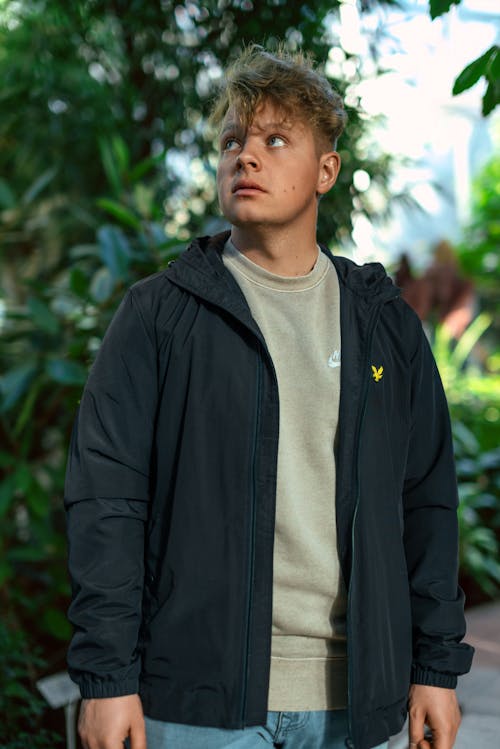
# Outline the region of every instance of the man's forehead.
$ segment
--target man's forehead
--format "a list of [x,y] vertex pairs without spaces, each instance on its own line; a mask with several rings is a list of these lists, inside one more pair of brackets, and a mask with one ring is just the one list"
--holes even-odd
[[[269,106],[259,107],[254,114],[249,124],[249,129],[259,131],[265,131],[280,128],[290,129],[299,120],[281,108]],[[244,121],[236,109],[230,107],[225,116],[222,125],[222,132],[235,129],[246,128]]]

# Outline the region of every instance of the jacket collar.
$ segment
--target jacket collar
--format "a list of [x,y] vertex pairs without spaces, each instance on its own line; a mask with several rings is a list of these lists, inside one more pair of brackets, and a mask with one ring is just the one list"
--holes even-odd
[[[229,229],[213,236],[197,237],[165,271],[170,280],[189,291],[240,316],[249,314],[248,306],[241,290],[230,272],[225,266],[221,257],[223,248],[230,234]],[[332,255],[325,246],[320,244],[320,248],[333,263],[337,271],[340,285],[365,301],[369,305],[386,301],[400,294],[400,289],[394,285],[381,264],[377,262],[368,263],[361,266],[344,257]]]

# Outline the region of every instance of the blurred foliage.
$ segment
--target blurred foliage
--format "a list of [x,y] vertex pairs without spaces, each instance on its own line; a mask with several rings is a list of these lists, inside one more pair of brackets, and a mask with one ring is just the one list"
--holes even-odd
[[482,100],[482,114],[486,117],[500,102],[500,46],[494,45],[488,49],[488,50],[465,67],[456,79],[454,83],[452,91],[453,95],[459,94],[475,85],[482,78],[486,79],[487,84],[486,90]]
[[482,312],[472,322],[457,342],[453,340],[443,325],[436,329],[433,344],[433,350],[447,395],[452,423],[459,489],[460,559],[461,568],[490,596],[496,596],[500,591],[500,369],[493,355],[490,361],[482,362],[477,357],[484,354],[478,347],[481,338],[492,322],[487,312]]
[[457,343],[453,343],[442,329],[436,337],[436,351],[450,404],[454,429],[460,494],[461,552],[461,563],[472,579],[478,580],[485,591],[492,596],[498,595],[500,583],[500,390],[500,300],[498,294],[500,275],[500,158],[495,154],[473,180],[472,191],[471,222],[464,230],[464,238],[456,249],[461,268],[465,275],[474,280],[480,312]]
[[[67,450],[78,401],[97,347],[125,290],[132,282],[157,270],[181,249],[178,241],[167,239],[163,230],[163,214],[145,180],[155,164],[149,157],[131,167],[127,147],[119,136],[100,145],[103,163],[113,163],[113,174],[109,176],[121,195],[99,199],[101,211],[110,218],[97,226],[92,241],[76,244],[68,249],[66,261],[50,267],[51,243],[41,222],[48,180],[40,190],[30,189],[2,215],[4,238],[24,237],[40,250],[26,257],[24,276],[16,276],[17,263],[4,256],[2,277],[4,304],[0,350],[0,559],[0,586],[2,610],[7,616],[6,637],[0,637],[0,669],[4,658],[7,688],[3,696],[9,712],[21,727],[27,710],[33,712],[32,726],[42,703],[33,693],[33,673],[58,671],[65,667],[65,654],[71,631],[66,615],[70,592],[66,561],[65,519],[63,509],[64,480]],[[42,646],[43,661],[24,649],[12,652],[8,633],[30,632],[30,639]],[[56,747],[46,733],[38,731],[35,747]],[[27,745],[26,734],[20,732],[18,744],[14,739],[4,747],[11,749]]]
[[[0,518],[3,524],[0,539],[0,581],[9,605],[22,612],[31,625],[54,637],[68,640],[69,626],[60,609],[60,601],[69,595],[65,561],[64,519],[62,508],[66,452],[77,403],[91,363],[107,325],[126,288],[137,279],[154,272],[179,250],[179,243],[166,239],[162,229],[161,214],[147,188],[140,180],[152,166],[150,158],[130,169],[126,145],[118,137],[108,145],[102,144],[103,159],[119,151],[124,161],[115,163],[113,178],[122,191],[121,200],[101,199],[100,204],[116,223],[102,223],[96,230],[94,241],[70,247],[65,264],[45,278],[44,258],[34,253],[31,259],[33,264],[27,277],[14,277],[9,262],[4,261],[3,285],[6,303],[0,349],[0,424],[1,434],[0,467],[4,476],[0,486]],[[33,203],[32,215],[37,215],[38,207]]]
[[500,265],[500,156],[494,155],[486,164],[473,181],[472,194],[471,222],[464,232],[464,238],[457,248],[457,254],[464,273],[474,279],[480,290],[482,306],[492,315],[494,332],[497,340],[500,335],[500,298],[499,293]]
[[[200,231],[206,215],[218,215],[213,177],[216,164],[214,138],[204,124],[221,70],[249,41],[264,41],[271,50],[279,38],[286,40],[291,50],[302,44],[320,61],[327,61],[330,48],[335,46],[346,65],[340,64],[342,79],[333,82],[344,95],[363,75],[359,58],[342,50],[331,21],[340,4],[339,0],[323,0],[311,6],[275,0],[211,0],[178,4],[167,0],[149,3],[98,0],[72,3],[18,0],[0,5],[0,109],[0,174],[5,175],[0,194],[9,204],[49,169],[54,171],[49,190],[61,242],[60,253],[82,236],[92,237],[95,226],[95,200],[106,188],[104,171],[114,165],[99,158],[100,144],[119,136],[127,143],[132,164],[157,155],[156,173],[148,178],[148,188],[154,192],[158,206],[164,203],[169,233],[185,238]],[[349,233],[353,201],[358,197],[361,211],[367,210],[363,195],[352,186],[354,170],[367,169],[375,186],[384,187],[390,159],[362,145],[362,135],[367,126],[355,94],[351,92],[349,103],[349,126],[340,143],[343,166],[337,191],[322,201],[321,237],[326,241]],[[114,199],[120,186],[112,182]],[[375,3],[363,2],[365,10]]]
[[[455,80],[452,91],[453,95],[459,94],[475,85],[482,77],[487,85],[482,99],[482,115],[487,116],[500,102],[500,47],[495,44],[464,68]],[[462,0],[429,0],[429,9],[432,20],[448,12],[453,5],[459,5]]]
[[25,634],[13,627],[8,627],[0,620],[0,672],[2,676],[2,688],[0,692],[0,746],[4,749],[55,749],[62,746],[62,741],[53,730],[48,730],[40,724],[45,708],[45,702],[37,692],[35,682],[36,676],[46,665],[40,654],[40,649],[27,641]]

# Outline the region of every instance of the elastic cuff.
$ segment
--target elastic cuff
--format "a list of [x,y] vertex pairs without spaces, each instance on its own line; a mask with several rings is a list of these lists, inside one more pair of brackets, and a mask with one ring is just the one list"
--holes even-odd
[[457,685],[457,678],[456,674],[447,673],[435,671],[429,668],[425,668],[414,664],[411,669],[411,683],[453,689],[455,689]]
[[123,696],[137,694],[139,690],[139,684],[138,679],[131,679],[119,682],[112,682],[108,680],[102,682],[86,680],[79,682],[80,691],[82,699],[106,698]]

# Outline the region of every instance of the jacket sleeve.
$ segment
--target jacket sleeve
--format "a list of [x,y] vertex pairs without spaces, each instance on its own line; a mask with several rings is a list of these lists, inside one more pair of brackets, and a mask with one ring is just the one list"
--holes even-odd
[[404,540],[410,588],[413,634],[413,659],[410,682],[452,688],[456,687],[457,675],[469,672],[474,649],[461,641],[465,633],[464,595],[458,584],[458,526],[457,515],[458,497],[451,430],[447,403],[441,381],[431,349],[418,318],[411,312],[413,318],[410,329],[415,330],[417,341],[414,345],[411,363],[411,419],[409,447],[403,495],[404,523]]
[[68,564],[72,588],[72,600],[67,616],[75,628],[68,652],[68,668],[71,678],[77,683],[84,698],[117,696],[137,693],[140,664],[138,641],[142,607],[144,539],[149,495],[149,468],[157,399],[157,369],[154,336],[147,326],[132,286],[125,294],[106,332],[86,383],[73,426],[68,456],[64,495],[68,540]]

